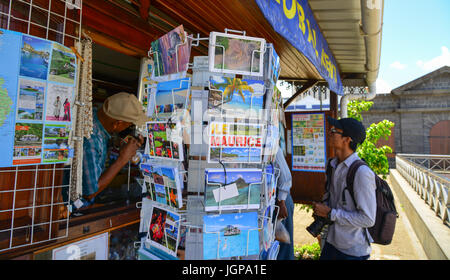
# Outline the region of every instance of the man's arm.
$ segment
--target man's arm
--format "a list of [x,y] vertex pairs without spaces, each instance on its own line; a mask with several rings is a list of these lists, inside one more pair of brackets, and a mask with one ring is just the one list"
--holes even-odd
[[94,193],[88,196],[87,199],[90,200],[97,195],[106,188],[120,171],[129,161],[136,153],[137,149],[141,146],[144,140],[141,135],[139,141],[134,138],[130,138],[127,144],[120,149],[119,155],[118,159],[107,168],[100,176],[98,180],[98,190]]

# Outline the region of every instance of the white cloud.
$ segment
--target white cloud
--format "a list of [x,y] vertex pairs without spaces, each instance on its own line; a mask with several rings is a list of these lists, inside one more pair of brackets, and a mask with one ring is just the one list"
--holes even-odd
[[383,94],[390,93],[392,89],[392,88],[385,80],[378,78],[376,82],[376,88],[377,94]]
[[390,63],[390,67],[396,69],[401,70],[405,69],[407,65],[401,63],[398,61],[393,62],[391,65]]
[[420,60],[416,63],[421,69],[426,71],[429,72],[437,69],[443,66],[450,66],[450,52],[448,48],[442,45],[441,50],[441,55],[431,59],[432,60],[424,61]]

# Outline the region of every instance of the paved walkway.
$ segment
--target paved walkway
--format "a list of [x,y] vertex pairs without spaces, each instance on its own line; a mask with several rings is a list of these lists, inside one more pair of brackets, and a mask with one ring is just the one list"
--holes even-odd
[[[393,240],[391,244],[383,246],[383,245],[372,244],[371,260],[426,260],[428,259],[410,224],[402,207],[397,203],[396,207],[399,212],[399,218],[397,221]],[[310,225],[313,221],[311,210],[308,214],[305,210],[300,210],[300,205],[296,205],[294,212],[294,244],[311,244],[317,242],[317,239],[313,237],[306,231],[306,227]],[[393,197],[396,197],[395,192]]]

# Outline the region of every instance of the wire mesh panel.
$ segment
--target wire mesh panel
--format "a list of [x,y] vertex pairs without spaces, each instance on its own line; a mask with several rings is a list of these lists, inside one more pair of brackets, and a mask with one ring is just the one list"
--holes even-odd
[[[0,168],[0,252],[15,248],[23,247],[56,239],[68,237],[69,215],[69,183],[73,164],[69,164],[56,164],[23,166]],[[76,42],[80,40],[81,32],[82,0],[0,0],[0,28],[19,32],[61,43],[68,47],[74,46]]]

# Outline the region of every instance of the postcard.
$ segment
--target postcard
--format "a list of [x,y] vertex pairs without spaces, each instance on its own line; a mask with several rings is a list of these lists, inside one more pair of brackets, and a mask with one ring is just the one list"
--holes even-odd
[[185,109],[189,109],[190,91],[190,78],[184,78],[163,82],[157,83],[156,90],[150,90],[150,94],[149,98],[150,102],[149,106],[149,116],[154,116],[160,118],[166,118],[170,117],[177,111]]
[[266,46],[264,70],[264,76],[265,80],[269,80],[272,85],[276,85],[279,75],[281,69],[280,68],[280,59],[274,48],[273,44],[269,43]]
[[261,38],[257,38],[231,34],[215,32],[210,32],[209,59],[209,71],[212,72],[228,73],[255,76],[263,76],[263,56],[265,49],[265,40]]
[[35,123],[16,123],[15,128],[14,142],[13,165],[28,164],[34,164],[41,163],[42,144],[43,124]]
[[185,71],[187,70],[190,57],[191,47],[190,41],[187,37],[182,24],[176,28],[161,37],[157,40],[152,42],[151,46],[154,58],[154,76],[161,76]]
[[276,187],[276,183],[277,179],[276,177],[275,170],[272,165],[268,165],[266,168],[265,177],[265,197],[266,205],[270,205],[275,203]]
[[181,132],[181,125],[176,123],[168,123],[160,121],[153,121],[151,122],[147,122],[147,135],[149,154],[150,158],[161,158],[172,159],[181,161],[184,159],[182,143]]
[[38,81],[21,78],[19,80],[19,92],[17,102],[17,120],[43,120],[44,100],[46,85],[46,83]]
[[51,42],[43,39],[36,38],[31,36],[23,35],[23,42],[21,52],[20,71],[20,75],[43,80],[47,80],[47,76],[50,56],[51,48]]
[[208,162],[248,163],[260,163],[262,159],[262,146],[265,135],[265,126],[261,124],[229,123],[215,122],[211,122],[209,128],[208,135],[209,139]]
[[262,182],[262,171],[259,169],[226,169],[226,177],[224,169],[217,168],[219,169],[205,169],[205,211],[227,210],[244,209],[259,209],[260,203],[260,198]]
[[208,112],[214,115],[218,114],[225,117],[244,118],[253,118],[260,119],[262,112],[265,92],[264,81],[242,79],[219,76],[212,76],[210,80],[208,100]]
[[46,104],[46,120],[50,121],[71,122],[71,106],[73,97],[74,89],[72,86],[68,86],[50,83],[48,83],[47,97]]
[[148,195],[152,200],[165,205],[176,208],[181,208],[183,204],[182,201],[182,195],[183,183],[182,178],[179,173],[177,167],[166,166],[148,163],[143,163],[139,166],[144,175],[149,177],[149,183],[147,187],[147,191]]
[[262,232],[263,240],[263,247],[266,252],[270,247],[274,239],[274,226],[272,220],[272,219],[274,207],[275,206],[269,205],[266,209],[264,213],[263,228]]
[[179,240],[180,216],[174,212],[155,206],[153,206],[151,214],[147,237],[147,242],[152,246],[160,250],[173,256],[176,256]]
[[44,142],[43,147],[44,151],[43,162],[46,163],[67,162],[68,158],[69,148],[68,141],[70,130],[69,125],[61,124],[46,124],[44,130]]
[[50,81],[69,84],[74,85],[75,81],[76,69],[76,57],[71,49],[57,43],[53,43],[53,48],[49,74],[48,80]]
[[247,212],[245,213],[237,213],[203,216],[203,255],[204,259],[217,259],[241,256],[255,255],[259,254],[259,241],[258,218],[258,212]]

